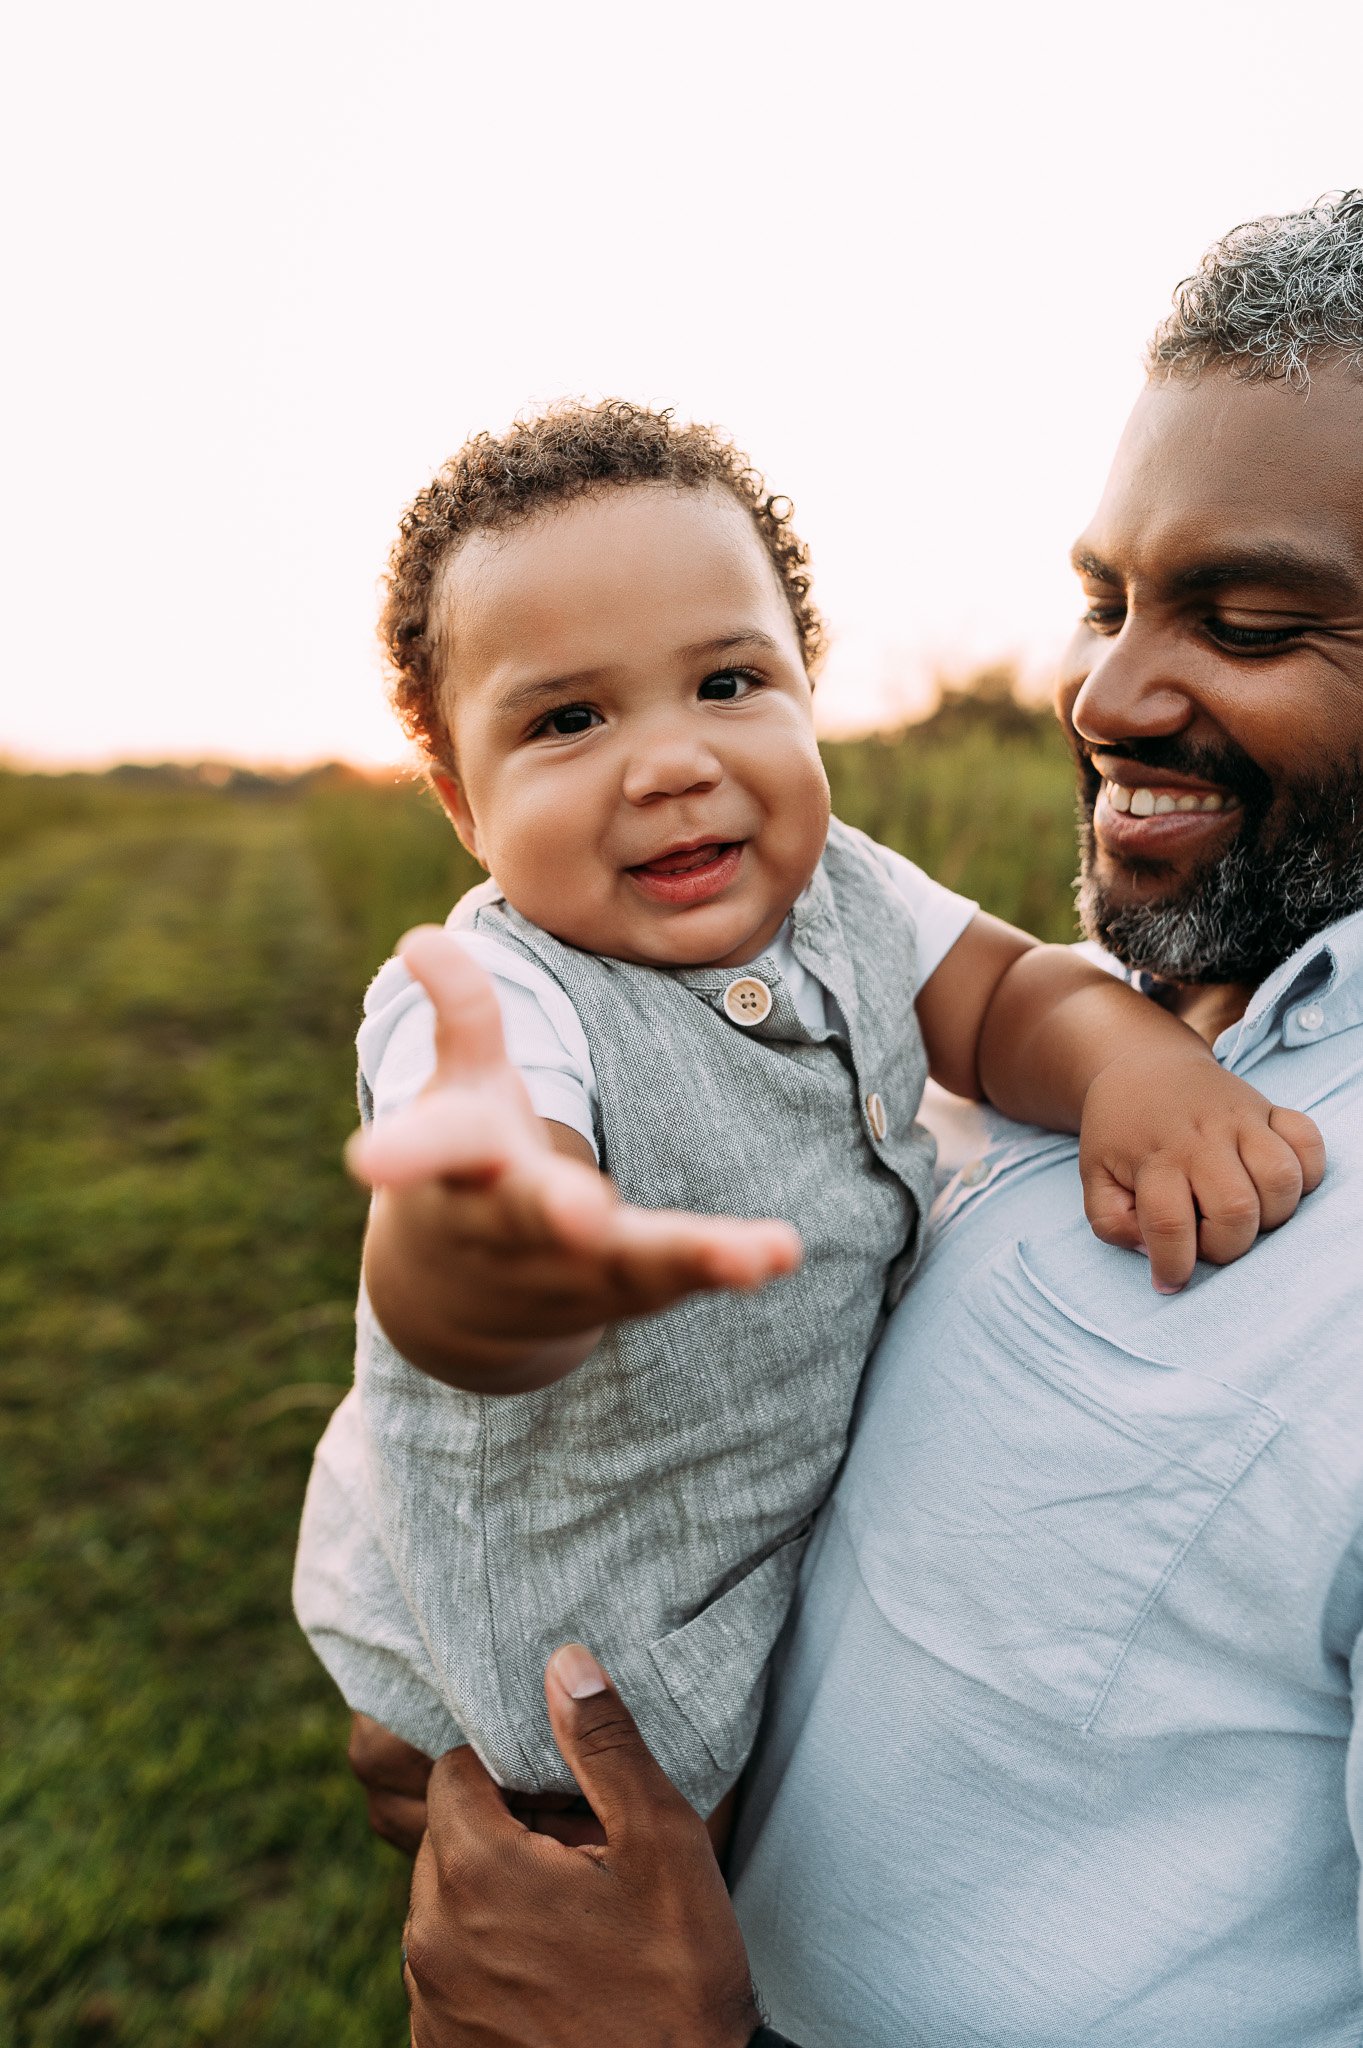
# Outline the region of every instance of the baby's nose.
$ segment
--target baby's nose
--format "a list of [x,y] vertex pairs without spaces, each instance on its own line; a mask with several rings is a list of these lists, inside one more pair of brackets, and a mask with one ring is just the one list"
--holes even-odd
[[662,797],[675,797],[712,787],[722,779],[722,765],[713,750],[697,737],[680,734],[660,735],[645,745],[636,747],[631,756],[624,775],[623,791],[627,800],[635,804],[646,804]]

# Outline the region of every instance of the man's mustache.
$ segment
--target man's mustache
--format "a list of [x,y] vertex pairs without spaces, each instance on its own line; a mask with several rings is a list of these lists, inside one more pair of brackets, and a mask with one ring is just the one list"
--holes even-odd
[[1094,748],[1076,736],[1074,741],[1090,804],[1096,797],[1101,778],[1092,760],[1092,752],[1101,752],[1106,757],[1207,782],[1236,796],[1248,813],[1267,811],[1274,793],[1269,778],[1242,750],[1229,743],[1217,746],[1194,743],[1178,736],[1120,739]]

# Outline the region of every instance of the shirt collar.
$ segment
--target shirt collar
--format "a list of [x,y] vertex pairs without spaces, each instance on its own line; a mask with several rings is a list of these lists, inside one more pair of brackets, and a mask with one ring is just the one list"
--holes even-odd
[[1353,913],[1313,937],[1271,973],[1255,991],[1241,1019],[1221,1033],[1213,1050],[1226,1066],[1240,1064],[1281,1024],[1284,1042],[1296,1045],[1324,1039],[1363,1022],[1363,910]]

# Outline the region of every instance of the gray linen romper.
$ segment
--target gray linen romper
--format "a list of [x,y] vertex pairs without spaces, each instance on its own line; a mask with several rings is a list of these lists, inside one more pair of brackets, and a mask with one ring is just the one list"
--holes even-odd
[[559,1643],[581,1639],[606,1665],[663,1767],[699,1812],[711,1812],[739,1774],[754,1739],[770,1655],[790,1602],[807,1531],[841,1461],[860,1374],[883,1318],[906,1284],[931,1196],[933,1141],[915,1122],[927,1069],[916,1017],[913,919],[863,836],[833,821],[821,865],[791,914],[794,954],[835,998],[848,1034],[810,1031],[767,957],[734,969],[658,970],[585,954],[524,921],[488,883],[457,905],[450,926],[494,933],[554,976],[580,1016],[596,1072],[598,1157],[628,1202],[793,1222],[806,1248],[801,1270],[757,1293],[698,1296],[658,1316],[615,1324],[576,1372],[545,1390],[497,1398],[451,1390],[413,1367],[390,1346],[361,1296],[356,1384],[319,1446],[301,1533],[294,1599],[301,1622],[349,1702],[433,1754],[467,1739],[502,1784],[521,1791],[575,1789],[551,1738],[543,1698],[543,1667]]

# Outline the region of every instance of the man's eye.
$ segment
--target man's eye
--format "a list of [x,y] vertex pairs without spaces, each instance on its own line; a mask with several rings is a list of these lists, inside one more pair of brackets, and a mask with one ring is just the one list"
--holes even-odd
[[702,699],[708,701],[731,701],[745,697],[760,686],[760,679],[746,671],[735,669],[727,669],[713,673],[701,683],[699,694]]
[[1206,629],[1211,638],[1224,647],[1237,651],[1275,651],[1289,646],[1301,640],[1305,630],[1302,626],[1260,629],[1243,627],[1217,618],[1209,618],[1206,622]]
[[1114,635],[1120,631],[1125,619],[1124,607],[1117,605],[1104,605],[1095,603],[1087,608],[1081,616],[1081,622],[1092,631],[1101,634]]
[[558,708],[547,714],[534,728],[534,736],[549,733],[565,737],[576,736],[590,729],[592,725],[602,722],[599,713],[586,705],[566,705]]

